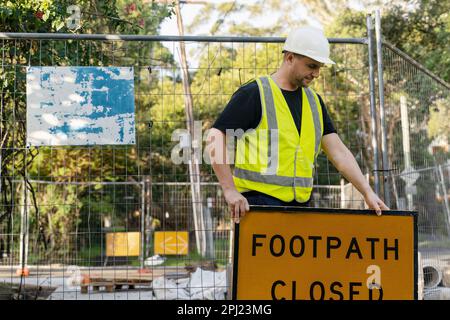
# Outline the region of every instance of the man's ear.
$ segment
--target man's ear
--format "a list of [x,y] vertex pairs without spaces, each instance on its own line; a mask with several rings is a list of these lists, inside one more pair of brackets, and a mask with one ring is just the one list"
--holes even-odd
[[285,55],[285,61],[289,63],[290,64],[292,63],[294,58],[294,54],[290,52],[286,52]]

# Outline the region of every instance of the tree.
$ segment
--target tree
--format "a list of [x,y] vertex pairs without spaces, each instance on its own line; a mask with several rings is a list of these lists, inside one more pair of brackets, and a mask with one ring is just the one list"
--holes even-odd
[[[450,81],[450,54],[447,49],[450,35],[450,4],[448,1],[426,0],[408,1],[409,6],[397,4],[389,7],[382,11],[381,24],[383,37],[399,49],[406,53],[443,79],[448,82]],[[331,36],[350,36],[359,37],[364,34],[365,26],[365,20],[363,19],[363,13],[358,13],[349,9],[345,9],[337,18],[334,24],[334,27],[330,28]]]
[[[189,28],[192,33],[202,24],[208,23],[208,19],[218,18],[216,23],[211,26],[210,34],[215,34],[221,30],[226,34],[269,36],[270,35],[283,35],[293,27],[314,22],[324,25],[329,37],[367,37],[365,12],[361,10],[382,6],[382,32],[385,38],[442,77],[448,79],[447,73],[450,67],[447,49],[449,22],[449,2],[428,0],[418,1],[360,1],[356,2],[311,0],[300,3],[292,1],[258,1],[247,4],[232,2],[205,6]],[[325,102],[342,138],[354,153],[364,172],[371,173],[371,164],[374,160],[371,145],[371,122],[370,107],[368,98],[367,53],[362,46],[332,45],[332,56],[339,64],[323,71],[320,81],[314,85],[318,92],[325,96]],[[392,96],[391,104],[399,100],[390,93],[400,90],[407,93],[412,104],[426,105],[441,96],[430,97],[430,93],[437,89],[431,84],[427,75],[421,73],[415,78],[407,77],[399,68],[392,70],[385,70],[386,94]],[[389,154],[393,162],[398,161],[394,150],[399,141],[395,138],[399,127],[400,113],[398,108],[387,108],[387,130]],[[263,52],[254,53],[247,45],[246,57],[254,55],[257,61],[263,56]],[[424,135],[414,140],[422,145],[429,143]],[[319,166],[324,169],[329,167],[324,158],[319,158]],[[259,19],[269,14],[271,18],[258,25]],[[243,70],[248,70],[250,66],[258,65],[248,60]],[[235,69],[239,68],[240,57],[232,62]],[[298,13],[307,10],[312,14],[306,16]],[[429,159],[428,155],[424,155],[416,159]],[[420,108],[421,112],[426,114],[425,108]],[[199,71],[196,76],[204,77]],[[324,180],[318,180],[325,182],[327,175],[323,175]],[[224,105],[223,101],[218,113]],[[204,110],[200,103],[199,109]]]
[[[131,178],[138,173],[138,153],[134,147],[118,149],[105,147],[67,148],[34,147],[26,148],[26,131],[25,127],[26,111],[25,95],[26,89],[25,77],[27,65],[47,65],[60,66],[71,65],[106,66],[115,63],[134,66],[139,77],[143,69],[147,70],[148,61],[141,58],[152,56],[153,50],[164,51],[160,43],[142,43],[98,42],[70,40],[64,41],[52,41],[2,40],[3,66],[0,72],[1,104],[1,128],[0,132],[2,173],[1,180],[1,198],[3,210],[0,214],[0,224],[4,220],[9,229],[8,233],[12,233],[12,219],[17,210],[14,203],[20,203],[14,181],[25,179],[43,178],[59,183],[77,181],[114,181],[126,172]],[[5,32],[64,32],[87,33],[157,33],[161,22],[171,14],[171,6],[154,4],[145,5],[127,0],[97,1],[80,0],[76,3],[82,20],[76,21],[76,28],[67,22],[72,18],[72,1],[36,0],[25,0],[16,2],[1,0],[0,13],[0,30]],[[35,214],[29,216],[32,227],[50,253],[63,254],[68,244],[68,232],[76,230],[84,218],[82,212],[87,206],[90,213],[101,212],[107,207],[94,206],[106,199],[97,195],[91,197],[91,189],[85,186],[77,187],[66,185],[59,187],[49,185],[42,188],[27,181],[28,191],[34,201]],[[166,54],[161,62],[171,64],[171,57]],[[123,212],[120,202],[113,204]],[[139,130],[143,126],[138,126],[138,136],[143,133]],[[119,191],[119,195],[125,195],[127,191]],[[10,253],[12,244],[8,242]],[[65,202],[73,205],[64,206]],[[111,198],[108,203],[114,203]]]

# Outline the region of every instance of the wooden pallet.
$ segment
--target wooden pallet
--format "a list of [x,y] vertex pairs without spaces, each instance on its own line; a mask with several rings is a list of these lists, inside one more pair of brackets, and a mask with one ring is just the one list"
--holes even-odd
[[111,293],[120,290],[124,289],[124,287],[127,287],[127,290],[134,290],[136,285],[143,286],[147,286],[151,285],[152,280],[140,279],[116,279],[94,278],[90,278],[82,282],[80,286],[81,292],[83,294],[88,294],[90,287],[94,292],[98,292],[102,289],[107,292]]
[[81,294],[87,294],[91,288],[95,293],[103,290],[107,292],[114,292],[117,290],[123,290],[125,286],[129,290],[135,289],[136,285],[143,286],[150,286],[154,278],[163,276],[172,279],[176,279],[189,277],[189,272],[185,270],[180,270],[177,268],[155,268],[147,270],[121,270],[101,270],[101,272],[96,271],[90,272],[86,274],[82,274],[82,283],[80,284]]

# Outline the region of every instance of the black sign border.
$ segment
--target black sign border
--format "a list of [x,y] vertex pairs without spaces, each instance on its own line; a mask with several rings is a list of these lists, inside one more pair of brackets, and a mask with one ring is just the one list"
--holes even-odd
[[[296,214],[297,213],[313,213],[343,214],[373,215],[377,215],[374,210],[341,209],[325,208],[302,207],[286,206],[270,206],[250,205],[250,211],[284,212]],[[418,298],[418,232],[417,220],[418,218],[417,211],[387,210],[389,211],[382,211],[382,215],[395,216],[412,216],[413,218],[414,237],[413,241],[414,251],[414,291],[413,296],[416,301]],[[239,247],[239,223],[234,223],[234,231],[233,264],[232,287],[232,300],[237,300],[238,263]]]

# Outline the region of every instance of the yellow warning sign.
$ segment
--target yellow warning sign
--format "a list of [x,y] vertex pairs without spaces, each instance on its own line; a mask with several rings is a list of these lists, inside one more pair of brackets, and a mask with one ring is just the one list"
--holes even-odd
[[300,208],[293,211],[272,211],[276,209],[256,207],[251,209],[235,228],[234,268],[233,277],[233,296],[237,299],[296,300],[370,300],[413,299],[417,298],[417,241],[416,214],[412,212],[389,211],[378,217],[372,211],[352,210]]
[[168,231],[164,232],[155,232],[154,249],[154,254],[167,255],[188,255],[188,244],[189,240],[187,231],[173,231],[169,232]]
[[140,247],[141,241],[140,232],[116,232],[112,233],[106,233],[106,255],[111,257],[128,256],[139,256],[140,252]]

